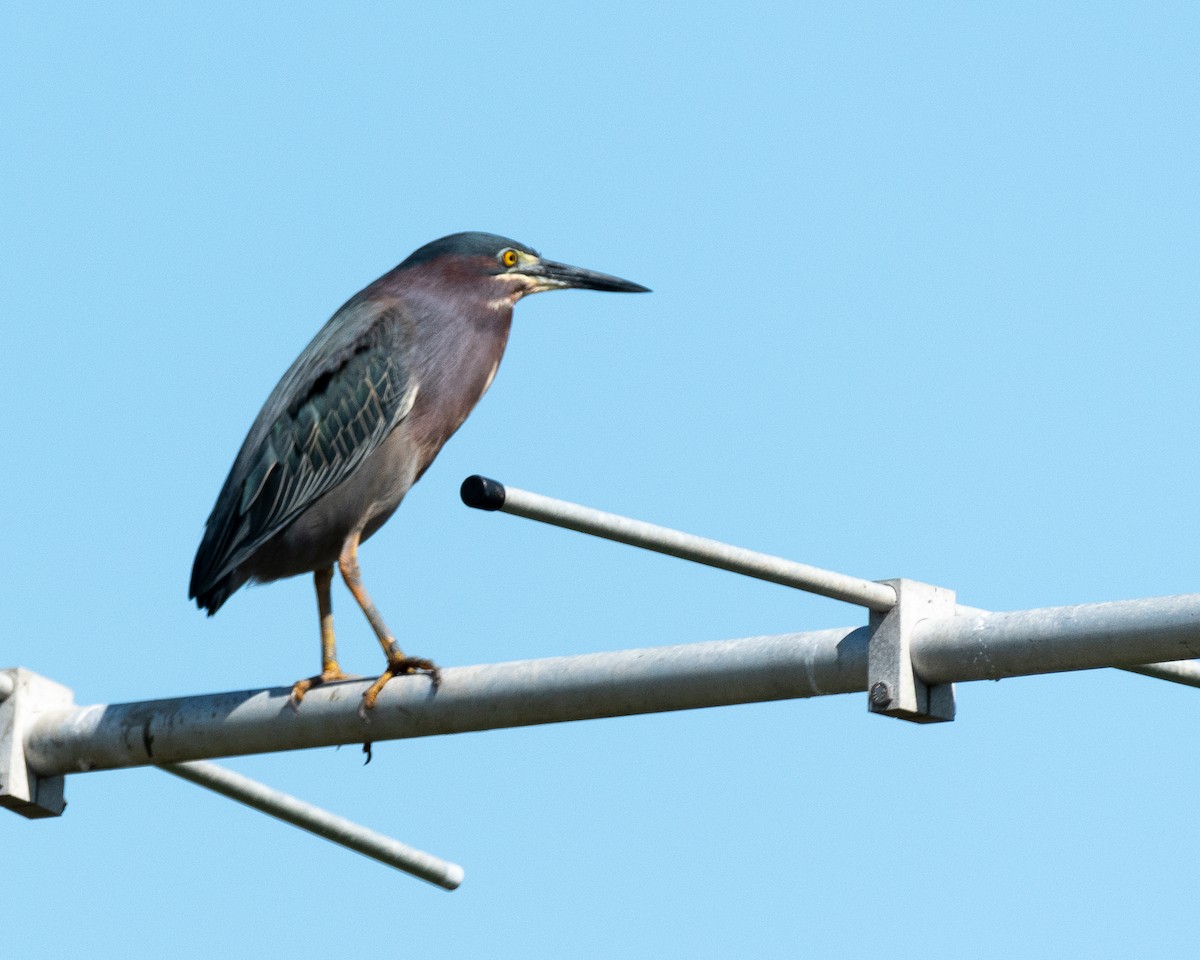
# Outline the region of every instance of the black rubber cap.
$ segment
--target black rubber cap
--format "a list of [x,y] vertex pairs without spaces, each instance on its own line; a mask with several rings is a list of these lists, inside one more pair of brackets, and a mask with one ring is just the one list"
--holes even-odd
[[504,505],[506,497],[505,487],[500,482],[478,475],[474,475],[465,479],[461,485],[460,492],[461,499],[467,506],[482,510],[495,511],[500,510]]

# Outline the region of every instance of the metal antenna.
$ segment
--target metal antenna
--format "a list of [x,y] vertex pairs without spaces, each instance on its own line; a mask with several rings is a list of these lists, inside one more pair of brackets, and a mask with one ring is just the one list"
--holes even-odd
[[953,720],[956,682],[1111,667],[1200,687],[1200,594],[995,613],[958,604],[951,589],[904,579],[868,581],[516,489],[476,475],[463,482],[462,497],[469,506],[521,516],[857,604],[868,609],[868,624],[817,631],[444,669],[436,693],[425,676],[400,677],[385,688],[368,720],[359,716],[357,704],[369,681],[342,681],[312,689],[297,712],[290,709],[287,686],[111,705],[76,706],[70,689],[21,668],[0,670],[0,804],[31,819],[63,813],[65,776],[97,770],[153,765],[450,890],[462,882],[463,869],[208,762],[210,758],[743,703],[864,692],[871,712],[923,723]]

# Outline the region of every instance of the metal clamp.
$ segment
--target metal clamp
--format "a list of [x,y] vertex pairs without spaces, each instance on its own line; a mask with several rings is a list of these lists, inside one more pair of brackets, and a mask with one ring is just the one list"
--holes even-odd
[[27,766],[24,747],[25,730],[33,713],[51,709],[67,708],[74,705],[74,696],[70,689],[22,668],[0,669],[0,805],[30,819],[57,817],[65,810],[64,776],[40,777]]
[[869,624],[870,636],[868,650],[868,705],[871,712],[921,723],[952,721],[955,716],[955,697],[953,684],[927,685],[914,673],[911,656],[911,635],[916,624],[925,620],[955,617],[955,591],[902,578],[882,581],[896,589],[897,605],[885,613],[871,611]]

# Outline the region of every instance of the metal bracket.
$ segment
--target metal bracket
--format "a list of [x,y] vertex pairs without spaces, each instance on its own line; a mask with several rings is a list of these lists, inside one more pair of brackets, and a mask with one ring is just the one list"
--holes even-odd
[[74,696],[70,689],[22,668],[0,669],[0,805],[30,819],[54,817],[61,815],[66,806],[63,776],[41,777],[27,767],[24,749],[25,728],[34,713],[50,709],[68,708],[74,705]]
[[896,589],[897,604],[887,613],[871,611],[869,624],[870,636],[868,650],[868,705],[871,712],[921,723],[952,721],[955,716],[954,684],[926,685],[915,673],[912,666],[910,644],[913,629],[920,621],[953,617],[956,610],[955,591],[902,578],[882,581]]

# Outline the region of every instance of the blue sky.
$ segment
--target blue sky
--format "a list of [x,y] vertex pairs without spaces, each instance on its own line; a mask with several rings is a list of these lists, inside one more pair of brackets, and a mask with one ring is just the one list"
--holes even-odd
[[[460,505],[457,485],[470,473],[865,577],[907,576],[954,588],[963,603],[1000,610],[1195,591],[1196,417],[1200,15],[1192,4],[691,4],[203,6],[40,4],[4,13],[0,67],[0,276],[3,280],[0,664],[25,666],[71,687],[82,704],[286,684],[316,667],[315,605],[306,578],[241,592],[211,621],[184,599],[201,527],[245,431],[278,376],[340,302],[426,241],[463,228],[506,233],[559,258],[648,284],[649,297],[555,294],[520,304],[508,354],[490,394],[362,557],[367,584],[405,646],[447,666],[861,624],[859,609]],[[231,760],[230,766],[466,866],[463,888],[449,895],[149,769],[72,777],[63,819],[36,823],[0,816],[0,912],[6,956],[276,956],[349,949],[386,957],[762,957],[960,954],[981,957],[1179,955],[1191,941],[1199,841],[1172,823],[1200,789],[1192,758],[1198,691],[1107,671],[960,686],[958,721],[924,728],[867,715],[865,697],[842,697],[381,744],[368,768],[354,748]],[[334,595],[345,668],[375,672],[379,649],[342,587]]]

